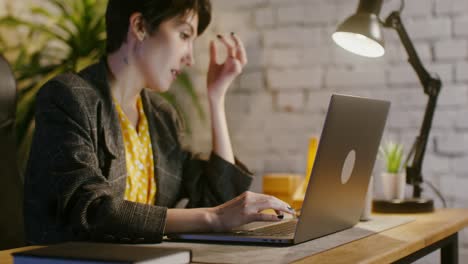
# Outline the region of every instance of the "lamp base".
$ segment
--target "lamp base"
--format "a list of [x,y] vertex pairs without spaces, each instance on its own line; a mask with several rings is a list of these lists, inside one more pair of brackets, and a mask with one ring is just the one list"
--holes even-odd
[[397,199],[389,200],[373,200],[373,212],[384,213],[425,213],[434,211],[434,205],[433,200],[429,199],[419,198],[413,198],[401,200]]

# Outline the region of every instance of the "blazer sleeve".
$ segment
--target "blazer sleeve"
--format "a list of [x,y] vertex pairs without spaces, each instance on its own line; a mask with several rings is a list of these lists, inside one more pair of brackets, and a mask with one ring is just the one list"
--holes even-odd
[[236,157],[235,164],[226,161],[213,152],[211,154],[208,160],[202,160],[199,156],[187,151],[184,154],[185,158],[183,174],[183,182],[185,194],[189,199],[188,207],[210,207],[219,205],[232,199],[244,192],[248,190],[251,184],[253,177],[252,173]]
[[[66,227],[75,233],[83,235],[89,239],[97,241],[108,241],[126,243],[157,243],[162,241],[165,225],[167,208],[125,201],[122,197],[117,197],[115,188],[102,173],[99,167],[96,139],[93,139],[92,129],[96,129],[91,116],[84,106],[82,100],[86,98],[85,91],[73,91],[64,84],[58,81],[52,81],[42,88],[37,98],[36,111],[36,128],[30,160],[27,183],[31,192],[28,195],[31,201],[47,201],[48,212],[38,212],[38,214],[47,214],[47,218],[56,218],[49,221]],[[30,230],[34,229],[34,219],[27,219]],[[26,211],[34,210],[32,204],[25,203]],[[48,195],[51,197],[39,197]]]
[[[209,159],[202,159],[200,154],[195,154],[186,148],[182,148],[181,154],[181,159],[183,163],[182,172],[183,197],[187,197],[189,200],[187,207],[191,208],[216,206],[232,199],[248,190],[253,179],[253,175],[245,165],[235,157],[235,164],[230,163],[219,156],[215,153],[211,152]],[[175,132],[180,146],[183,146],[183,124],[174,111],[172,111],[172,121],[175,125]]]

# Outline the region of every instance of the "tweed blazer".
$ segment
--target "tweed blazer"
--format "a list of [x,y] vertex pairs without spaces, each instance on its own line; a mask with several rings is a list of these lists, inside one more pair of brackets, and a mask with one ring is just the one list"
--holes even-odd
[[231,164],[212,152],[209,160],[202,160],[183,147],[181,141],[181,125],[173,108],[156,93],[145,90],[141,93],[144,110],[147,115],[153,151],[157,188],[156,205],[147,205],[124,200],[127,175],[124,144],[117,113],[114,106],[107,78],[106,60],[102,59],[99,63],[89,67],[78,74],[69,73],[58,76],[43,86],[37,96],[35,117],[36,126],[25,179],[24,206],[26,239],[29,244],[44,244],[68,241],[100,241],[122,243],[157,243],[162,241],[166,220],[167,208],[173,207],[182,198],[189,198],[188,207],[211,207],[227,201],[247,190],[252,180],[252,174],[236,159],[236,164]]

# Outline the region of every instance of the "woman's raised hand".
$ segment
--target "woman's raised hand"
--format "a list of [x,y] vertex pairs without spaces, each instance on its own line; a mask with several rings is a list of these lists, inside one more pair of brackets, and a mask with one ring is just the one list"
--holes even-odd
[[[286,203],[270,195],[260,194],[247,191],[235,198],[219,206],[212,208],[212,216],[213,214],[212,225],[213,231],[219,232],[228,231],[235,227],[255,221],[279,221],[283,219],[284,213],[295,214],[295,211]],[[272,209],[276,211],[276,215],[263,213],[261,212],[266,209]]]
[[219,41],[226,47],[228,56],[224,62],[220,64],[217,61],[217,46],[214,40],[210,42],[210,62],[207,79],[208,93],[210,99],[218,100],[223,98],[227,90],[236,77],[241,73],[243,68],[247,63],[247,55],[242,41],[233,33],[231,33],[229,38],[222,35],[217,36]]

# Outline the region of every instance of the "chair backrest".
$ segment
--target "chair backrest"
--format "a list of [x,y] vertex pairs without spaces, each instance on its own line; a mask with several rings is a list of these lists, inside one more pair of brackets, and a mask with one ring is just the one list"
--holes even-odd
[[15,80],[11,69],[7,61],[0,55],[0,250],[23,246],[24,244],[23,207],[23,184],[18,172],[16,148],[15,120],[17,93]]

